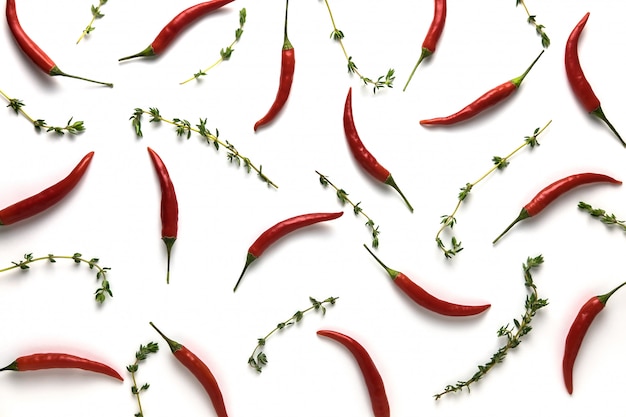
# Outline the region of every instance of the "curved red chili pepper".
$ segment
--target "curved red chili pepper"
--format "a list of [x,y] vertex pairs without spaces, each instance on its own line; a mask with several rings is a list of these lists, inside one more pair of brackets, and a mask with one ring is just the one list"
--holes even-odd
[[316,333],[321,336],[327,337],[338,342],[348,349],[355,358],[360,369],[367,387],[370,398],[374,416],[377,417],[390,417],[390,411],[389,404],[385,389],[383,380],[376,366],[368,352],[362,345],[352,338],[340,332],[329,330],[320,330]]
[[119,373],[109,366],[103,363],[80,357],[73,355],[62,353],[37,353],[18,358],[10,364],[0,369],[0,371],[10,370],[13,371],[31,371],[49,369],[79,369],[99,373],[110,376],[123,382],[123,378]]
[[19,21],[16,10],[15,0],[7,0],[6,5],[6,17],[9,28],[20,49],[32,60],[34,64],[47,74],[51,76],[64,76],[113,87],[112,83],[102,82],[68,74],[61,71],[51,58],[29,37],[23,29]]
[[566,43],[565,52],[565,67],[568,80],[575,95],[587,112],[597,117],[604,122],[617,137],[625,147],[626,144],[619,134],[606,117],[603,111],[599,100],[592,89],[584,74],[579,60],[578,49],[579,37],[585,26],[590,14],[591,13],[587,12],[570,34]]
[[78,183],[84,175],[93,157],[94,152],[88,152],[67,177],[46,189],[32,196],[6,207],[0,211],[0,226],[5,225],[9,225],[33,216],[42,212],[51,207],[63,199]]
[[596,317],[604,308],[610,296],[623,286],[626,285],[626,281],[606,294],[592,297],[582,306],[572,324],[566,337],[562,367],[563,367],[563,375],[566,388],[570,395],[573,391],[573,369],[575,361],[583,340],[590,326]]
[[342,216],[344,212],[319,213],[312,213],[299,215],[283,220],[266,230],[255,240],[253,244],[249,247],[245,264],[240,276],[233,290],[236,290],[245,272],[251,263],[255,261],[265,250],[279,239],[292,232],[316,223],[332,220]]
[[420,125],[452,125],[469,119],[492,107],[505,99],[518,90],[525,77],[545,51],[543,49],[523,74],[500,85],[490,90],[468,105],[459,111],[449,116],[420,120]]
[[378,162],[376,158],[371,154],[361,141],[354,122],[352,107],[352,98],[351,94],[352,90],[350,87],[345,104],[343,117],[344,131],[351,153],[362,168],[377,180],[392,187],[399,193],[411,212],[413,212],[413,208],[396,183],[390,172]]
[[279,83],[279,87],[274,101],[267,114],[255,123],[254,128],[255,132],[260,127],[270,122],[274,119],[284,106],[289,96],[293,80],[295,68],[295,51],[287,36],[287,22],[288,0],[286,0],[286,5],[284,25],[284,41],[282,49],[281,68]]
[[436,46],[443,31],[445,23],[447,11],[447,4],[446,0],[435,0],[434,5],[434,13],[432,22],[422,44],[421,54],[406,83],[403,89],[405,92],[416,70],[423,60],[431,56],[435,51]]
[[228,417],[222,393],[215,377],[206,364],[197,356],[183,345],[167,337],[151,322],[149,324],[161,335],[168,344],[172,352],[178,361],[190,371],[197,379],[203,387],[209,396],[218,417]]
[[429,293],[404,274],[388,267],[365,245],[363,245],[376,260],[387,272],[397,287],[416,303],[430,311],[447,316],[470,316],[480,314],[489,308],[492,304],[478,305],[464,305],[453,303],[440,299]]
[[171,250],[177,238],[178,226],[178,203],[174,187],[166,167],[159,155],[149,147],[147,148],[158,177],[161,190],[161,205],[162,239],[166,245],[167,255],[167,271],[166,282],[169,283]]
[[176,38],[181,31],[198,19],[206,14],[216,10],[234,0],[212,0],[200,3],[184,10],[174,17],[159,33],[150,45],[141,52],[118,59],[121,61],[139,57],[145,57],[158,55],[164,52],[167,48]]
[[622,182],[604,174],[592,173],[581,173],[568,176],[554,182],[543,189],[528,203],[524,206],[517,217],[493,242],[494,244],[509,230],[520,221],[536,215],[540,212],[553,201],[561,195],[572,189],[581,185],[596,183],[605,183],[622,184]]

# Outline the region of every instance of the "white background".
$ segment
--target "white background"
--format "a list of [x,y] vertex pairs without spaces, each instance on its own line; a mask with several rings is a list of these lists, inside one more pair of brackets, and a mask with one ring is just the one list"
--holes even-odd
[[[215,415],[209,399],[191,375],[174,358],[148,322],[153,321],[167,334],[192,350],[208,364],[218,380],[231,416],[367,416],[372,411],[358,367],[345,348],[314,333],[323,327],[350,334],[368,349],[384,380],[393,416],[475,416],[542,408],[542,414],[606,414],[623,405],[626,293],[616,293],[590,330],[576,361],[573,396],[566,393],[560,369],[564,340],[574,315],[589,297],[609,291],[623,281],[623,232],[607,227],[576,208],[581,200],[626,218],[626,196],[621,187],[602,185],[582,187],[563,196],[537,217],[516,225],[495,247],[491,242],[535,194],[548,183],[570,174],[594,170],[623,180],[625,151],[606,126],[586,114],[569,89],[563,65],[564,46],[569,33],[587,11],[592,12],[578,48],[584,70],[614,127],[626,134],[623,73],[624,5],[614,0],[526,2],[553,42],[513,97],[488,113],[453,128],[424,128],[418,120],[452,113],[496,85],[520,75],[541,50],[541,41],[513,1],[449,1],[447,23],[435,54],[421,65],[406,92],[401,92],[432,19],[433,2],[332,0],[330,4],[348,52],[365,75],[374,78],[396,69],[395,88],[373,93],[347,72],[340,46],[329,38],[332,28],[325,4],[319,0],[290,2],[289,37],[296,50],[296,72],[289,101],[274,123],[254,133],[253,124],[268,110],[277,89],[283,31],[284,1],[238,0],[189,27],[160,58],[118,63],[117,59],[144,49],[171,18],[194,2],[109,1],[93,33],[78,45],[74,43],[89,19],[89,2],[16,0],[22,27],[66,72],[116,83],[113,89],[40,73],[17,47],[4,21],[0,34],[0,89],[26,103],[25,111],[58,126],[71,117],[85,122],[86,132],[75,137],[35,132],[26,119],[7,109],[1,111],[0,207],[34,194],[64,177],[89,150],[96,154],[84,179],[63,202],[37,217],[0,230],[0,269],[28,253],[65,255],[79,252],[111,268],[109,276],[114,297],[99,307],[93,299],[95,272],[70,262],[32,264],[31,270],[0,273],[0,365],[32,352],[63,351],[107,362],[125,376],[125,383],[81,372],[0,373],[0,417],[32,416],[63,411],[64,416],[132,416],[137,410],[126,368],[140,344],[158,340],[162,350],[139,367],[138,380],[152,385],[142,397],[145,415]],[[417,307],[399,291],[361,245],[370,241],[364,218],[354,216],[346,205],[344,217],[294,233],[277,243],[249,268],[236,294],[232,291],[250,245],[264,229],[283,219],[303,213],[343,209],[331,190],[319,186],[316,169],[350,193],[381,229],[379,255],[388,266],[401,271],[439,297],[461,303],[492,303],[488,312],[473,318],[444,318]],[[551,303],[536,315],[530,335],[470,391],[432,399],[444,386],[469,377],[502,344],[495,331],[523,313],[526,294],[521,266],[527,257],[542,254],[546,263],[533,273],[540,297]],[[171,126],[153,126],[144,118],[144,138],[136,138],[129,120],[135,107],[158,107],[165,118],[204,119],[279,185],[276,191],[227,162],[224,150],[216,151],[194,134],[189,140],[177,138]],[[550,119],[553,123],[539,138],[540,147],[519,152],[505,171],[495,173],[476,186],[459,211],[455,233],[465,248],[455,259],[446,261],[434,242],[440,217],[453,211],[459,188],[488,171],[493,155],[505,156]],[[160,189],[145,147],[160,153],[174,181],[180,206],[179,236],[173,250],[171,284],[165,285],[166,250],[160,238]],[[411,214],[395,191],[372,180],[349,154],[342,126],[343,105],[351,86],[356,127],[367,148],[388,168],[416,210]],[[258,338],[308,304],[309,298],[341,297],[325,316],[309,312],[300,324],[270,338],[265,350],[270,362],[260,376],[246,364]],[[233,37],[241,7],[247,8],[248,22],[231,58],[198,82],[177,84],[214,61]]]

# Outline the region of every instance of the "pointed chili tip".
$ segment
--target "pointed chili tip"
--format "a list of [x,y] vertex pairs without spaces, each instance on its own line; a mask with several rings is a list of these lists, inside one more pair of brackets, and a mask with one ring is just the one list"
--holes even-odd
[[251,263],[257,259],[258,258],[249,252],[248,251],[245,264],[243,269],[233,289],[233,292],[235,292],[239,285],[243,277],[245,272]]
[[163,338],[168,344],[172,352],[173,353],[177,351],[182,348],[181,344],[169,338],[160,331],[153,323],[154,322],[149,322],[149,323]]
[[519,215],[492,243],[493,244],[494,244],[511,229],[514,225],[520,221],[530,217],[530,215],[526,209],[522,208]]
[[395,279],[399,274],[399,272],[388,267],[372,252],[366,244],[362,244],[365,248],[374,258],[387,272],[392,279]]

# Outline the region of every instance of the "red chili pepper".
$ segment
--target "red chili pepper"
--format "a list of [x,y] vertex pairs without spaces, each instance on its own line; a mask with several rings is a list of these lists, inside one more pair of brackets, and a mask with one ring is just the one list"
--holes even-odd
[[448,116],[422,120],[420,122],[421,125],[452,125],[469,119],[492,107],[505,99],[518,90],[525,77],[546,50],[542,50],[532,63],[521,76],[512,79],[488,91],[473,102],[454,114]]
[[436,46],[442,33],[445,24],[447,9],[447,4],[446,0],[435,0],[434,5],[434,16],[428,31],[423,42],[422,47],[421,54],[403,89],[405,91],[419,65],[420,65],[423,60],[431,56],[435,51]]
[[414,302],[430,311],[447,316],[470,316],[479,314],[488,309],[492,304],[478,305],[462,305],[442,300],[429,293],[404,274],[388,267],[365,245],[363,245],[367,250],[387,272],[397,287],[413,300]]
[[54,62],[24,31],[19,21],[16,10],[15,0],[7,0],[6,5],[6,18],[11,32],[18,45],[27,56],[44,72],[51,76],[64,76],[113,87],[113,83],[107,83],[67,74],[60,70]]
[[342,216],[344,212],[332,212],[328,213],[312,213],[295,216],[281,221],[268,229],[261,234],[248,249],[245,265],[237,282],[233,290],[236,290],[248,266],[259,257],[260,257],[265,250],[279,239],[292,232],[313,224],[321,222],[335,219]]
[[528,203],[523,207],[518,216],[492,243],[494,244],[518,222],[536,215],[557,198],[563,194],[578,186],[594,183],[605,183],[622,184],[622,182],[604,174],[590,173],[581,173],[568,176],[554,182],[543,189]]
[[216,379],[211,371],[205,363],[197,356],[183,345],[167,337],[150,321],[150,325],[165,339],[176,359],[194,375],[203,387],[209,396],[218,417],[227,417],[227,413],[222,393]]
[[368,150],[361,141],[354,122],[352,107],[352,98],[351,94],[352,90],[350,87],[346,100],[344,108],[343,121],[345,134],[350,150],[354,157],[361,166],[364,169],[377,180],[390,186],[398,192],[412,213],[414,209],[397,185],[390,172],[380,164],[377,160]]
[[152,149],[148,147],[148,151],[157,174],[159,180],[161,191],[161,205],[162,239],[166,245],[167,253],[167,273],[166,282],[169,283],[171,250],[177,238],[178,224],[178,203],[174,187],[166,167],[159,155]]
[[10,370],[13,371],[33,371],[37,370],[65,368],[78,369],[104,374],[123,381],[122,377],[119,373],[109,366],[99,362],[69,354],[61,353],[37,353],[18,358],[10,364],[0,369],[0,371]]
[[286,0],[286,5],[284,25],[284,41],[282,49],[281,69],[279,81],[279,87],[274,101],[267,114],[255,123],[254,128],[255,132],[260,127],[270,122],[274,119],[284,106],[289,96],[293,80],[295,65],[295,51],[287,36],[287,22],[288,0]]
[[159,33],[150,45],[141,52],[118,59],[121,61],[139,57],[145,57],[159,55],[165,51],[182,30],[201,17],[233,1],[234,0],[212,0],[200,3],[184,10],[174,17]]
[[0,226],[5,225],[9,225],[33,216],[42,212],[56,204],[61,200],[76,186],[83,176],[87,169],[95,152],[89,152],[78,164],[67,177],[39,193],[20,201],[0,210]]
[[563,363],[563,375],[566,388],[570,395],[573,391],[573,369],[575,361],[583,340],[590,326],[596,317],[605,307],[610,296],[623,286],[626,285],[626,281],[606,294],[592,297],[582,306],[572,324],[568,333],[565,344]]
[[575,27],[568,38],[565,49],[565,67],[569,83],[576,97],[582,104],[586,111],[606,123],[607,125],[625,147],[626,144],[619,134],[606,117],[603,111],[599,100],[592,89],[584,74],[580,64],[578,53],[578,44],[580,35],[584,28],[590,14],[588,11],[581,20]]
[[355,358],[360,369],[367,387],[371,402],[373,411],[375,417],[390,417],[390,411],[389,404],[382,378],[371,357],[364,347],[354,339],[340,332],[329,330],[320,330],[316,333],[321,336],[327,337],[338,342],[347,348]]

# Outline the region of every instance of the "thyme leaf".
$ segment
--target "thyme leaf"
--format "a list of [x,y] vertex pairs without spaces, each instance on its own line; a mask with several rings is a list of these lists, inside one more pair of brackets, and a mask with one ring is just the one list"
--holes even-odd
[[77,44],[86,36],[95,30],[95,28],[93,25],[96,19],[100,19],[105,16],[101,11],[101,7],[106,4],[108,0],[99,0],[99,4],[96,6],[91,4],[91,13],[92,17],[90,21],[86,27],[81,34],[76,43]]
[[622,231],[626,231],[626,222],[617,218],[615,214],[608,214],[604,209],[598,208],[594,208],[587,203],[581,201],[578,205],[579,208],[587,212],[593,217],[599,219],[603,223],[607,225],[612,225],[618,227],[622,229]]
[[136,417],[143,417],[143,410],[140,397],[140,393],[149,389],[150,385],[151,384],[145,383],[140,387],[137,385],[136,374],[139,369],[140,363],[146,360],[149,355],[158,352],[159,348],[158,343],[152,341],[145,345],[140,345],[139,350],[135,354],[135,361],[126,367],[127,371],[131,374],[132,381],[131,392],[136,398],[138,406],[138,412],[133,415]]

